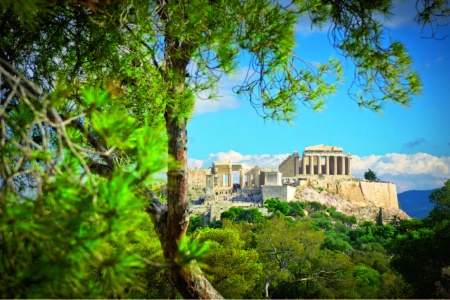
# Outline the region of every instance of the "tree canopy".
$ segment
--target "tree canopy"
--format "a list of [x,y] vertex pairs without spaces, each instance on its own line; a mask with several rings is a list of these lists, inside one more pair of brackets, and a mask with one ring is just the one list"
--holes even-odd
[[[0,232],[2,253],[9,253],[1,262],[2,297],[114,297],[127,292],[121,283],[133,282],[135,273],[151,262],[129,245],[139,239],[139,229],[151,218],[160,241],[164,259],[171,280],[183,296],[189,298],[221,298],[192,260],[196,258],[185,236],[189,222],[187,187],[187,138],[186,125],[192,113],[196,97],[207,91],[212,98],[221,76],[235,71],[243,54],[250,58],[246,77],[234,90],[248,99],[262,116],[277,120],[292,120],[300,103],[317,110],[323,107],[327,95],[335,91],[342,76],[342,66],[336,58],[314,66],[294,53],[296,23],[299,16],[309,15],[314,27],[330,23],[332,44],[356,65],[354,84],[358,89],[350,93],[360,105],[378,111],[388,100],[407,106],[412,96],[420,92],[421,83],[401,42],[388,40],[377,15],[389,15],[392,1],[333,1],[325,0],[281,2],[267,0],[231,1],[192,0],[174,1],[121,0],[99,1],[7,0],[0,3]],[[441,1],[425,1],[418,20],[426,24],[440,18],[439,12],[448,13]],[[149,188],[157,172],[167,169],[167,201]]]
[[396,236],[393,245],[393,252],[395,255],[392,264],[404,277],[406,281],[410,283],[413,288],[413,295],[418,298],[443,297],[448,294],[450,281],[446,275],[446,269],[450,263],[450,222],[448,217],[450,212],[449,200],[450,192],[450,180],[447,180],[442,188],[433,191],[429,198],[431,202],[435,203],[435,206],[426,218],[420,220],[416,219],[399,221],[398,229],[400,234]]
[[367,180],[374,181],[378,180],[378,177],[377,177],[375,172],[373,170],[369,169],[368,169],[368,171],[364,173],[364,178]]

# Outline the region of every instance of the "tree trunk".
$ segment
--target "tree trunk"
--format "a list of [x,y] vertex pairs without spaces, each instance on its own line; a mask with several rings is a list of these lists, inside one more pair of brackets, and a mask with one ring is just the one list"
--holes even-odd
[[189,222],[187,187],[187,147],[186,124],[184,118],[170,117],[171,109],[169,108],[166,114],[166,124],[169,136],[169,145],[168,149],[169,153],[177,161],[177,166],[173,169],[169,169],[168,174],[168,204],[167,206],[162,203],[155,197],[151,203],[151,215],[160,239],[166,261],[170,267],[171,278],[183,297],[191,299],[221,299],[223,298],[214,288],[202,274],[201,270],[194,264],[181,265],[178,260],[179,250],[179,244],[186,232]]
[[165,67],[164,75],[168,90],[165,114],[166,127],[169,138],[168,145],[168,155],[175,160],[175,166],[170,166],[167,175],[167,207],[159,201],[152,201],[151,206],[152,219],[160,239],[166,261],[170,267],[170,272],[172,280],[184,298],[219,299],[223,298],[214,288],[202,274],[201,270],[193,263],[186,265],[180,264],[179,257],[179,249],[180,243],[185,235],[189,224],[189,215],[187,159],[187,133],[186,129],[187,117],[191,112],[184,111],[185,107],[190,107],[184,101],[190,101],[185,97],[185,85],[186,67],[189,61],[190,53],[190,47],[166,34]]
[[268,298],[269,298],[269,293],[268,291],[270,283],[274,278],[274,276],[270,276],[265,282],[264,290],[265,292],[265,297]]
[[219,299],[223,298],[214,288],[202,274],[200,268],[193,263],[187,264],[181,264],[179,260],[179,249],[180,243],[185,235],[189,224],[189,216],[187,160],[187,134],[186,127],[187,119],[191,112],[186,110],[193,107],[182,101],[195,101],[186,96],[185,90],[186,68],[195,49],[195,44],[179,39],[179,33],[171,33],[172,29],[176,30],[177,26],[172,27],[173,23],[183,22],[183,18],[188,18],[184,15],[180,15],[181,11],[169,11],[179,6],[170,6],[168,1],[161,1],[158,12],[165,29],[164,46],[164,62],[161,66],[154,60],[155,66],[161,73],[167,88],[165,116],[166,128],[169,137],[168,146],[168,155],[175,160],[175,166],[170,166],[167,175],[168,179],[167,192],[167,207],[154,196],[150,206],[151,216],[161,243],[166,261],[170,267],[171,278],[182,295],[186,298]]

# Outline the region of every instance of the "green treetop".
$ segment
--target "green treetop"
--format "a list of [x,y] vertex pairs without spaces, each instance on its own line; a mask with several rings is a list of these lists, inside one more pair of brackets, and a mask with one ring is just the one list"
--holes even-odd
[[[14,279],[16,286],[29,286],[30,277],[16,276],[38,256],[51,271],[39,267],[42,276],[35,275],[32,289],[11,289],[4,292],[4,297],[110,297],[107,291],[123,289],[117,284],[134,282],[127,270],[138,266],[127,246],[134,222],[146,220],[133,205],[144,208],[151,217],[160,241],[171,279],[183,296],[189,298],[221,298],[193,262],[185,264],[183,249],[189,249],[185,236],[189,222],[187,187],[187,123],[193,110],[196,94],[214,90],[222,75],[233,72],[245,54],[249,62],[247,76],[234,90],[247,98],[264,118],[292,121],[299,103],[317,110],[322,108],[328,94],[335,92],[342,75],[342,66],[336,59],[314,66],[294,54],[295,28],[298,17],[308,15],[314,27],[329,23],[331,40],[335,47],[356,66],[352,96],[363,106],[378,111],[388,100],[407,106],[412,96],[421,92],[421,84],[405,48],[400,42],[387,39],[378,15],[390,15],[392,0],[369,2],[362,0],[336,1],[324,0],[302,1],[240,0],[218,1],[205,0],[131,1],[123,0],[99,1],[7,0],[0,3],[0,152],[1,237],[2,253],[22,253],[22,263],[3,260],[2,280]],[[168,185],[167,202],[163,203],[148,187],[157,171],[166,167]],[[441,1],[426,1],[418,20],[426,24],[448,13]],[[84,274],[78,273],[90,261],[97,261],[91,266],[108,279],[95,285],[83,284]],[[108,256],[100,255],[96,244],[107,240],[115,246],[116,251]],[[47,231],[54,223],[60,232]],[[58,252],[52,256],[46,249]],[[58,289],[62,285],[69,290]]]
[[378,180],[378,179],[375,172],[370,169],[368,169],[368,171],[364,173],[364,178],[367,180],[374,181]]

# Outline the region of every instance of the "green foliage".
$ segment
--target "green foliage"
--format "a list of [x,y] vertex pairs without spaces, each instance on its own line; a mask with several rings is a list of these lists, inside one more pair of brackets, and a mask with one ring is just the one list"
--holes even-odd
[[[130,286],[138,287],[135,281],[146,268],[146,261],[136,244],[145,234],[140,228],[147,227],[151,221],[143,209],[147,203],[141,189],[143,185],[154,181],[153,176],[165,167],[165,138],[161,131],[144,123],[139,124],[131,115],[124,117],[120,97],[114,90],[103,90],[99,87],[83,85],[83,98],[89,99],[91,109],[82,113],[82,104],[71,110],[67,115],[73,117],[74,123],[63,122],[61,116],[56,114],[52,116],[53,129],[49,130],[45,116],[52,112],[59,110],[67,104],[66,100],[49,101],[70,91],[62,86],[38,102],[29,94],[17,94],[20,99],[5,125],[10,134],[1,137],[8,143],[0,145],[0,152],[4,163],[0,167],[0,177],[9,178],[13,184],[0,181],[0,247],[3,254],[0,264],[0,294],[3,298],[94,297],[120,297],[125,295]],[[122,168],[112,169],[103,163],[101,155],[88,144],[89,139],[109,140],[117,148],[133,157],[133,164],[123,161]],[[109,120],[98,122],[99,136],[89,136],[87,129],[105,104],[109,107]],[[28,137],[27,132],[33,131],[33,126],[39,128],[38,146],[29,142],[27,148],[14,142],[16,136]],[[23,172],[11,173],[13,166],[21,168]],[[103,130],[103,122],[107,122],[108,130]],[[100,167],[108,172],[107,176],[101,171]]]
[[306,204],[303,202],[289,202],[290,209],[287,215],[295,217],[304,217],[305,215],[304,209],[306,208]]
[[198,229],[198,228],[202,228],[204,226],[203,223],[203,218],[200,214],[200,216],[191,216],[190,218],[188,230],[188,233],[192,233]]
[[333,211],[332,212],[331,210],[330,215],[333,219],[338,220],[344,223],[351,224],[356,224],[357,222],[357,220],[355,216],[350,216],[339,212]]
[[312,202],[307,202],[308,207],[309,207],[308,211],[310,212],[321,211],[325,211],[327,210],[327,206],[316,201],[310,201]]
[[376,225],[378,226],[382,226],[383,224],[383,220],[382,209],[380,206],[379,212],[376,218]]
[[240,240],[244,242],[244,246],[243,249],[255,249],[257,244],[256,241],[256,236],[254,231],[258,228],[259,224],[251,224],[246,222],[232,223],[231,221],[225,220],[223,223],[223,228],[230,228],[234,230],[238,231]]
[[348,243],[349,239],[347,235],[337,232],[333,231],[330,231],[326,232],[326,237],[323,244],[321,245],[322,249],[328,249],[334,251],[336,251],[340,253],[347,252],[353,249],[351,245]]
[[364,178],[367,180],[374,181],[378,180],[378,179],[375,172],[370,169],[368,169],[368,171],[364,173]]
[[381,282],[380,287],[377,294],[377,298],[382,299],[408,299],[412,298],[411,293],[412,289],[404,280],[402,276],[396,273],[392,272],[386,272],[381,277]]
[[[358,287],[362,287],[366,289],[369,287],[374,290],[375,290],[379,287],[381,279],[379,273],[375,270],[369,267],[363,266],[356,266],[355,268],[354,275],[356,282],[356,283]],[[369,296],[370,298],[370,295],[366,295]]]
[[316,211],[312,212],[309,216],[314,219],[329,219],[329,217],[325,212],[321,211]]
[[450,263],[449,259],[450,223],[447,219],[430,227],[424,222],[420,228],[408,229],[405,233],[397,235],[393,242],[392,251],[395,255],[392,262],[392,266],[402,274],[405,279],[413,288],[413,297],[421,298],[425,297],[429,298],[437,296],[436,282],[443,281],[441,270]]
[[430,194],[429,198],[430,202],[434,204],[434,208],[430,211],[429,215],[429,219],[434,222],[438,221],[449,220],[450,218],[450,179],[445,182],[443,187],[435,190]]
[[[164,279],[167,274],[151,266],[147,256],[164,262],[155,241],[143,238],[150,232],[155,236],[144,209],[148,204],[147,187],[156,181],[155,175],[167,167],[172,171],[184,165],[184,161],[170,163],[167,146],[167,133],[174,129],[183,131],[194,107],[195,95],[205,91],[214,91],[221,76],[236,70],[244,54],[249,62],[246,78],[233,90],[247,98],[262,116],[275,120],[292,120],[300,103],[318,111],[323,108],[328,94],[335,92],[344,70],[335,57],[314,67],[293,53],[295,28],[299,15],[308,14],[316,27],[331,21],[331,39],[344,56],[353,60],[356,67],[354,86],[362,90],[353,94],[360,105],[378,111],[388,99],[406,106],[413,95],[420,93],[421,83],[402,44],[385,38],[377,15],[389,13],[391,1],[363,2],[359,0],[329,2],[320,0],[293,2],[291,6],[267,0],[231,1],[194,0],[184,4],[176,1],[85,1],[7,0],[0,2],[0,75],[2,82],[0,93],[0,251],[0,295],[4,298],[107,298],[133,296],[148,298],[164,295],[172,298],[178,296]],[[325,236],[306,222],[282,219],[276,215],[303,216],[300,207],[282,203],[273,203],[274,217],[260,225],[270,231],[243,234],[244,224],[238,234],[245,238],[246,249],[229,266],[243,266],[232,277],[216,281],[224,264],[209,275],[220,290],[229,297],[252,297],[258,276],[257,255],[247,248],[257,247],[266,274],[275,276],[273,286],[301,273],[295,268],[307,268],[302,258],[314,258]],[[406,228],[400,224],[398,239],[434,242],[438,233],[445,237],[448,226],[441,211],[437,210],[431,215],[430,225],[415,224]],[[206,248],[196,240],[184,240],[179,245],[180,262],[186,264],[205,257]],[[237,210],[224,214],[223,218],[243,222],[249,227],[263,218],[256,209]],[[376,248],[378,238],[374,226],[369,225],[349,239],[363,247]],[[426,6],[417,20],[428,23],[438,13],[449,14],[440,1]],[[320,288],[319,281],[313,281],[315,294],[324,297],[351,295],[334,293],[330,288]],[[278,267],[267,241],[274,243],[286,260],[283,268]],[[312,202],[309,207],[322,222],[326,207]],[[233,257],[234,252],[219,243],[215,249]],[[344,259],[330,253],[330,260],[346,263]],[[442,242],[435,244],[439,250],[450,249]],[[401,247],[395,247],[400,260],[404,258]],[[157,287],[152,286],[147,278],[154,276]],[[232,289],[230,285],[243,287],[243,292]],[[221,263],[222,255],[209,264]],[[170,204],[180,199],[169,199]],[[185,222],[174,220],[177,225]]]
[[450,234],[450,223],[448,218],[450,210],[449,202],[450,188],[450,181],[448,180],[441,189],[435,190],[430,196],[430,201],[435,202],[435,207],[429,214],[427,218],[420,220],[416,219],[408,220],[403,220],[396,224],[398,233],[393,240],[390,246],[394,255],[392,266],[402,274],[405,279],[412,287],[413,297],[420,298],[426,298],[439,297],[439,292],[437,288],[437,282],[446,282],[441,270],[450,264]]
[[290,206],[288,203],[280,201],[279,199],[267,199],[264,203],[264,207],[267,207],[269,211],[274,212],[278,211],[284,215],[285,215],[289,214],[290,210]]
[[210,222],[209,227],[211,228],[218,229],[222,228],[223,224],[223,222],[221,221],[212,221],[214,222]]
[[276,217],[271,218],[271,219],[264,221],[258,229],[256,236],[257,244],[257,250],[263,263],[264,279],[275,286],[281,282],[293,279],[291,270],[296,267],[300,263],[311,257],[315,256],[320,246],[324,239],[324,235],[321,232],[314,230],[309,222],[295,222],[293,225],[284,218]]
[[146,267],[135,279],[134,284],[129,285],[129,289],[125,298],[140,299],[170,298],[173,299],[181,297],[176,288],[168,279],[170,275],[167,268],[160,242],[151,222],[150,222],[140,230],[136,240],[133,240],[131,246],[146,260]]
[[243,208],[239,207],[231,207],[230,209],[222,213],[221,214],[221,219],[227,219],[233,221],[237,221],[239,217],[243,214],[244,210]]
[[203,261],[208,254],[210,250],[210,244],[208,241],[204,241],[200,240],[197,236],[191,237],[185,236],[180,242],[178,252],[179,252],[178,259],[178,263],[182,266],[189,264],[194,260],[198,262]]
[[245,250],[245,244],[239,237],[239,232],[235,229],[231,228],[217,229],[209,229],[207,228],[201,231],[199,238],[200,242],[208,242],[211,250],[205,261],[208,267],[205,268],[205,273],[207,277],[215,287],[224,297],[236,299],[247,298],[257,298],[261,295],[255,289],[262,275],[262,266],[258,259],[258,253],[252,249]]
[[249,223],[257,223],[261,221],[263,217],[262,218],[262,213],[256,208],[252,208],[244,209],[240,207],[232,207],[227,211],[221,213],[221,219],[227,219],[233,221],[245,221]]

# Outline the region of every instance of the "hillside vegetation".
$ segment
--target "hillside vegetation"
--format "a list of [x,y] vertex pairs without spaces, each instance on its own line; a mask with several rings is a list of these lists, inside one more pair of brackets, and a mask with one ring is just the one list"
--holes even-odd
[[[434,191],[430,196],[430,201],[436,205],[427,218],[401,220],[394,216],[388,223],[384,221],[382,209],[373,220],[362,219],[339,212],[336,208],[315,201],[286,203],[275,199],[266,200],[265,205],[273,214],[266,218],[255,208],[247,210],[240,208],[232,208],[222,214],[222,222],[214,222],[208,227],[203,227],[200,222],[191,222],[191,230],[201,241],[209,243],[213,254],[205,256],[205,272],[213,284],[225,297],[240,298],[258,298],[262,296],[277,298],[419,298],[448,297],[450,289],[450,230],[450,179],[442,189]],[[243,288],[238,291],[230,286],[231,281]]]

